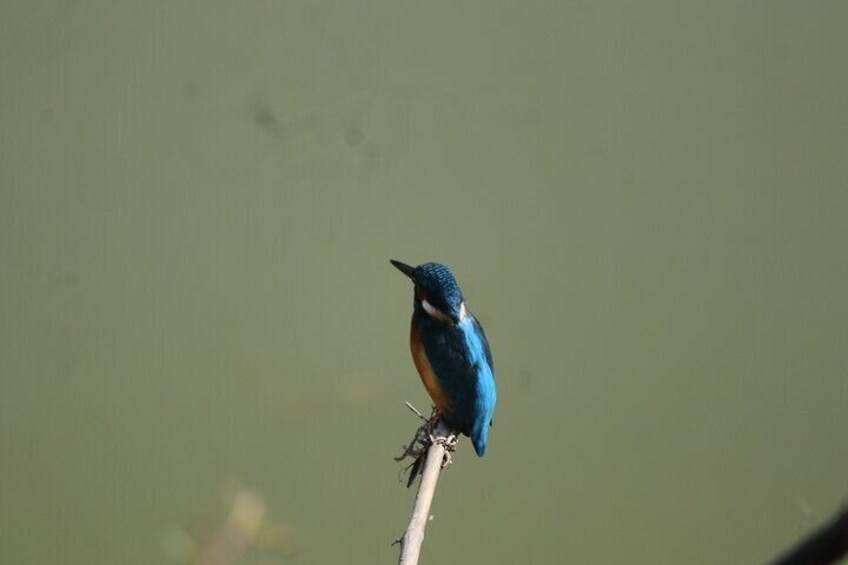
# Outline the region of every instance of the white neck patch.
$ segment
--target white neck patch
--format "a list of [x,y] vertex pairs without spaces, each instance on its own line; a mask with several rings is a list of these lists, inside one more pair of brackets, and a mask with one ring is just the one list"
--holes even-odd
[[430,316],[445,322],[450,322],[450,318],[441,311],[435,307],[426,300],[422,300],[422,305],[426,313]]
[[[421,301],[423,308],[428,315],[432,317],[447,323],[453,323],[453,320],[443,312],[435,307],[425,299]],[[465,303],[463,302],[460,308],[460,321],[463,320],[467,313]]]

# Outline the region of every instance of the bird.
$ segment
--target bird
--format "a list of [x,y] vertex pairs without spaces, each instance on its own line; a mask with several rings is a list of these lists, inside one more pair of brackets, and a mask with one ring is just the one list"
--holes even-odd
[[410,347],[414,363],[422,381],[440,416],[454,431],[469,436],[477,455],[482,458],[487,450],[488,436],[497,397],[492,355],[482,326],[468,308],[456,279],[449,267],[439,263],[429,262],[414,267],[393,259],[389,262],[413,281],[414,287],[413,312],[411,322]]

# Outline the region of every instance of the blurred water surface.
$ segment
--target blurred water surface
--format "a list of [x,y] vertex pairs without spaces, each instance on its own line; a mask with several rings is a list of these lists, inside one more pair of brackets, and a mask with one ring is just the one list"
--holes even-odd
[[285,551],[261,554],[266,563],[392,563],[414,494],[401,486],[392,457],[417,425],[402,401],[428,406],[406,346],[412,290],[387,259],[444,261],[453,267],[493,346],[500,394],[488,456],[479,461],[464,442],[439,487],[424,552],[427,563],[749,563],[763,561],[827,515],[848,492],[846,348],[848,341],[848,83],[845,3],[491,2],[114,2],[67,0],[0,4],[0,563],[165,563],[192,555],[181,528],[212,511],[228,524],[219,493],[225,484],[249,484],[248,527],[267,516],[297,542]]

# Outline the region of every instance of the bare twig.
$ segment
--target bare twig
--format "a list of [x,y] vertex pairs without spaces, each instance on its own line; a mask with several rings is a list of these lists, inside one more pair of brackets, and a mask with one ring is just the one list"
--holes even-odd
[[848,503],[842,507],[837,515],[800,542],[789,551],[772,562],[772,565],[824,565],[834,563],[848,553]]
[[[450,463],[450,452],[455,448],[456,438],[439,417],[433,417],[423,425],[401,459],[407,456],[415,456],[421,452],[416,449],[415,442],[423,443],[422,450],[426,447],[426,458],[423,465],[422,478],[408,526],[400,542],[401,549],[399,565],[417,565],[432,502],[440,471]],[[419,468],[422,455],[418,455],[414,464],[410,482]]]
[[[404,402],[407,407],[424,422],[416,431],[409,445],[403,446],[404,452],[399,456],[394,458],[398,463],[411,456],[414,461],[400,471],[399,476],[408,471],[407,488],[411,487],[416,478],[422,471],[422,467],[429,448],[434,442],[434,430],[438,420],[436,408],[433,407],[430,419],[425,418],[410,402]],[[444,468],[450,465],[450,452],[454,451],[456,442],[454,437],[448,446]]]
[[405,404],[410,411],[411,411],[418,416],[421,420],[426,422],[427,420],[419,410],[413,406],[410,402],[406,401]]

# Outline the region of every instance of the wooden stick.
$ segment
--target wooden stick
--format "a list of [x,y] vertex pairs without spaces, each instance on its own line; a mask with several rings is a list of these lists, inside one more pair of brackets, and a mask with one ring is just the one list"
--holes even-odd
[[449,440],[450,432],[440,419],[436,425],[433,435],[434,440],[428,449],[421,480],[413,509],[407,529],[400,541],[401,551],[398,565],[417,565],[424,538],[425,530],[430,514],[430,509],[439,476],[446,455],[446,444]]

